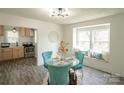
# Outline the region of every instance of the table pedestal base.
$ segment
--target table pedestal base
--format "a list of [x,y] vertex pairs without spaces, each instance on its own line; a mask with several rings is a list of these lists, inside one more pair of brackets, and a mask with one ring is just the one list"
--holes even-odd
[[69,72],[69,85],[77,85],[77,76],[74,70],[72,68]]

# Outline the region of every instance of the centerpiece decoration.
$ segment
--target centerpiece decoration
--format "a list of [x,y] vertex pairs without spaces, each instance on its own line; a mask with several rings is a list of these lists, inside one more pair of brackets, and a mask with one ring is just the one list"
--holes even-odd
[[60,43],[58,50],[57,56],[58,55],[60,55],[60,59],[63,60],[65,60],[65,56],[69,50],[67,47],[69,43],[67,43],[62,40]]

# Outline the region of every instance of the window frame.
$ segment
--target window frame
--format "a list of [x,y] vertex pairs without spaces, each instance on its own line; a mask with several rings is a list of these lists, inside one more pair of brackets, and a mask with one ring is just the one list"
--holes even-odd
[[[93,51],[93,48],[95,43],[99,42],[104,43],[105,42],[108,43],[108,52],[110,52],[110,27],[111,26],[110,23],[106,23],[107,24],[91,25],[91,26],[84,26],[84,27],[75,27],[75,28],[73,28],[73,34],[76,34],[76,38],[75,38],[76,40],[74,41],[73,39],[73,48],[77,48],[78,47],[77,44],[78,42],[81,42],[78,39],[79,30],[80,28],[86,28],[87,30],[88,28],[90,29],[91,28],[92,29],[94,26],[96,28],[100,26],[108,26],[109,28],[108,28],[108,38],[109,40],[108,41],[95,41],[95,40],[93,40],[93,37],[94,37],[94,31],[93,30],[89,30],[90,33],[90,42],[89,42],[90,44],[89,44],[89,50],[87,51],[92,52]],[[82,41],[82,42],[85,42],[85,41]],[[76,44],[75,46],[74,44]],[[74,32],[74,31],[76,31]],[[75,42],[75,41],[77,41]],[[74,36],[74,35],[73,36]]]

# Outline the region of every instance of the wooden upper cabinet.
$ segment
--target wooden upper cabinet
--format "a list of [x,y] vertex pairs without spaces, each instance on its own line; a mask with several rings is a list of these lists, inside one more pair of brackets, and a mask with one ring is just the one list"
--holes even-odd
[[3,36],[4,34],[4,26],[2,25],[0,25],[0,36]]
[[30,37],[30,29],[28,28],[26,28],[26,32],[25,32],[27,37]]
[[24,37],[29,37],[34,36],[33,30],[29,28],[27,28],[21,27],[20,30],[20,35]]
[[30,29],[30,36],[33,37],[35,36],[34,30]]
[[20,29],[20,34],[23,38],[24,37],[26,36],[25,29],[26,28],[22,27]]

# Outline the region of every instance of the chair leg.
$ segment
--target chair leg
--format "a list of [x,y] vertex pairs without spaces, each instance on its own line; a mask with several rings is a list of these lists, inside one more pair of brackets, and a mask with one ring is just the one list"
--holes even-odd
[[48,83],[48,85],[50,85],[49,82],[49,77],[47,81]]
[[81,74],[81,80],[82,80],[84,75],[83,74],[83,69],[82,67],[81,72],[82,76]]

